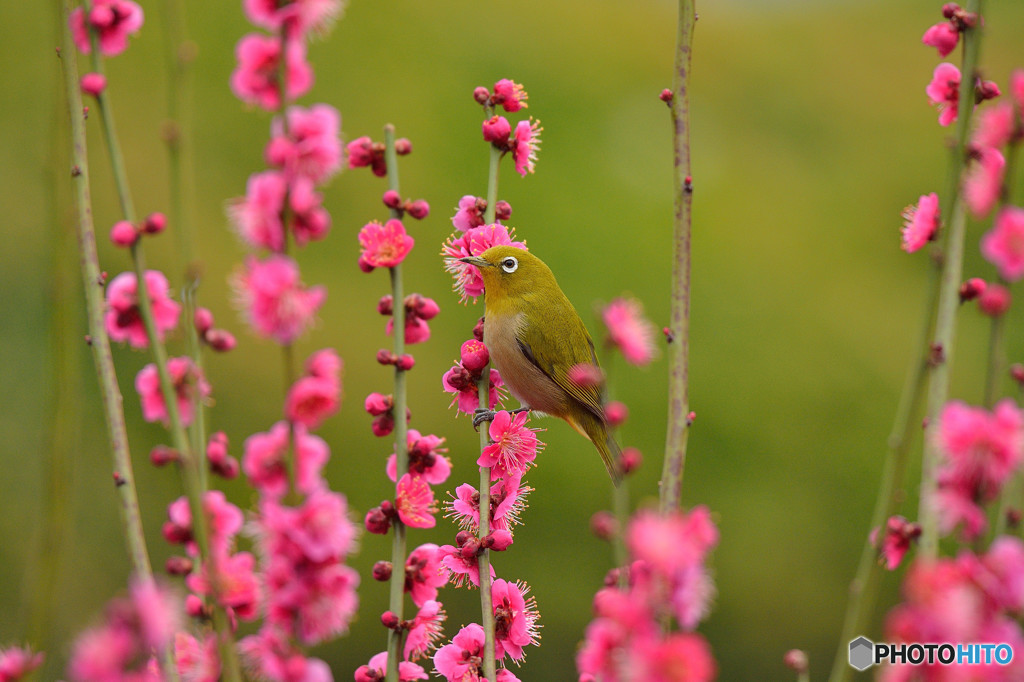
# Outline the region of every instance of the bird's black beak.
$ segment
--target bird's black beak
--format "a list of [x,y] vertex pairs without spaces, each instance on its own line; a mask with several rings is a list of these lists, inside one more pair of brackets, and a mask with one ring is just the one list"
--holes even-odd
[[457,259],[458,261],[469,264],[479,267],[490,267],[493,265],[480,257],[472,256]]

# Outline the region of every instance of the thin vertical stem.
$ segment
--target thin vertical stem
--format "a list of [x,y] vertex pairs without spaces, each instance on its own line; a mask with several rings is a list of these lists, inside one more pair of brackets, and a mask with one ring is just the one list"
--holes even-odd
[[[397,363],[394,367],[394,401],[393,405],[396,464],[396,481],[400,481],[409,471],[406,416],[407,404],[406,373]],[[405,569],[407,550],[407,527],[398,518],[393,522],[392,571],[390,585],[390,609],[400,623],[404,618],[404,601]],[[402,268],[401,263],[389,269],[392,288],[393,350],[395,356],[400,358],[405,352],[405,313]],[[388,124],[384,126],[386,163],[389,189],[396,193],[400,190],[394,125]],[[401,660],[403,629],[389,629],[387,647],[388,654],[387,677],[388,682],[397,682],[399,665]],[[392,209],[391,217],[396,218],[400,215],[397,209]]]
[[[927,412],[928,418],[922,467],[922,478],[919,505],[919,517],[922,528],[920,547],[921,557],[934,560],[938,552],[938,520],[934,500],[938,485],[937,477],[941,453],[934,437],[938,415],[948,397],[951,366],[955,336],[955,316],[959,300],[958,292],[962,275],[964,244],[966,225],[966,208],[958,190],[944,199],[943,218],[948,220],[936,318],[935,336],[932,346],[942,358],[933,367],[929,388]],[[963,29],[964,51],[956,133],[956,142],[951,151],[951,176],[957,190],[966,158],[965,149],[970,120],[975,105],[974,87],[980,50],[981,0],[971,0],[966,9],[979,17],[976,26]]]
[[673,338],[668,350],[669,366],[668,414],[665,456],[661,481],[660,508],[663,513],[680,507],[688,433],[689,394],[688,389],[690,301],[691,212],[692,198],[691,179],[689,86],[693,32],[696,19],[694,0],[680,0],[679,7],[674,81],[672,90],[671,111],[674,129],[674,178],[675,194],[670,329]]

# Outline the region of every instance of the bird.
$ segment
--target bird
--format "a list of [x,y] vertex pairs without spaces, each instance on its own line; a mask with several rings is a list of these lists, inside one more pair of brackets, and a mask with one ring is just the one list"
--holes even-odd
[[[594,444],[615,486],[621,481],[621,450],[610,432],[604,408],[603,382],[572,380],[570,374],[578,366],[599,368],[593,342],[582,320],[559,286],[550,268],[539,258],[528,251],[514,246],[501,245],[489,248],[478,256],[461,257],[457,260],[477,267],[484,282],[485,307],[483,341],[505,384],[526,410],[561,418]],[[489,410],[483,409],[473,421],[494,417]]]

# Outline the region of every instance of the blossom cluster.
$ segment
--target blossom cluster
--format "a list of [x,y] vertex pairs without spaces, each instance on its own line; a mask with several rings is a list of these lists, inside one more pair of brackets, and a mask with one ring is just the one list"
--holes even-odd
[[[581,682],[643,680],[668,682],[678,680],[693,682],[714,679],[717,669],[707,641],[693,630],[708,612],[715,587],[704,562],[718,540],[718,532],[706,507],[697,507],[686,513],[676,512],[665,515],[642,511],[633,518],[626,532],[630,564],[610,573],[605,587],[594,596],[595,619],[587,626],[584,642],[576,657]],[[666,633],[661,625],[668,622],[676,624],[680,630]]]

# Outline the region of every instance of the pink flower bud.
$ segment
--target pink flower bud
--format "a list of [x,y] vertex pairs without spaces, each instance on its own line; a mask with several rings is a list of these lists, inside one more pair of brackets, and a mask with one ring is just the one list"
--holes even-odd
[[150,451],[150,461],[154,466],[161,467],[172,462],[176,462],[180,460],[180,454],[175,450],[165,445],[157,445]]
[[974,299],[981,295],[985,290],[987,286],[986,282],[979,278],[971,278],[962,283],[959,290],[959,297],[961,303]]
[[386,611],[381,616],[381,621],[384,626],[389,629],[397,629],[399,622],[397,615],[390,611]]
[[609,541],[617,535],[618,531],[618,522],[612,513],[607,511],[599,511],[592,515],[590,522],[591,532],[598,538],[602,540]]
[[588,363],[579,363],[574,365],[568,370],[567,377],[570,382],[582,388],[590,388],[600,386],[604,381],[604,374],[602,370],[594,364]]
[[185,600],[185,610],[188,615],[193,618],[205,618],[208,614],[201,599],[197,595],[189,594]]
[[474,89],[473,96],[474,100],[479,104],[484,105],[488,103],[490,99],[490,91],[485,87],[479,86]]
[[470,560],[474,558],[479,554],[481,547],[479,542],[474,538],[470,538],[460,549],[461,556],[465,559]]
[[505,551],[513,542],[513,535],[507,530],[500,529],[492,532],[484,538],[483,546],[496,551]]
[[212,434],[209,439],[206,450],[208,460],[212,462],[221,462],[227,458],[228,439],[224,432],[219,431]]
[[670,104],[674,98],[674,95],[671,89],[665,88],[667,89],[663,89],[659,95],[659,97],[664,103]]
[[983,81],[979,80],[976,86],[975,93],[975,102],[980,103],[986,100],[994,99],[1000,96],[1001,92],[997,84],[992,81]]
[[424,219],[429,213],[429,204],[424,200],[415,200],[408,205],[407,210],[410,216],[418,220]]
[[105,90],[107,83],[106,77],[98,73],[85,73],[80,80],[80,86],[83,93],[94,97],[99,95]]
[[642,454],[637,448],[627,447],[622,450],[621,457],[621,465],[624,474],[629,474],[636,470],[642,464]]
[[187,557],[181,556],[170,556],[165,563],[165,570],[169,575],[182,576],[189,574],[193,568],[193,561]]
[[495,143],[507,143],[511,132],[511,127],[509,121],[502,116],[496,115],[483,122],[482,127],[483,137],[485,141]]
[[220,352],[227,352],[234,349],[236,345],[236,340],[233,334],[225,330],[217,329],[213,329],[204,334],[204,341],[214,350]]
[[483,370],[489,362],[489,352],[486,346],[482,342],[475,339],[470,339],[463,343],[460,350],[461,359],[463,367],[468,371],[475,374]]
[[382,200],[385,206],[391,209],[395,209],[399,207],[401,203],[400,195],[395,190],[388,190],[384,192]]
[[981,311],[985,314],[992,317],[997,317],[1003,314],[1009,309],[1011,302],[1011,296],[1009,290],[1005,287],[999,284],[989,284],[978,299],[978,304]]
[[942,8],[942,14],[944,18],[950,19],[954,17],[955,15],[961,11],[961,9],[959,5],[955,3],[945,3]]
[[391,522],[389,517],[385,514],[381,507],[374,507],[367,512],[364,521],[364,525],[367,531],[373,534],[379,534],[384,535],[389,531]]
[[500,200],[496,202],[495,209],[496,220],[501,221],[506,221],[510,219],[512,214],[512,210],[511,205],[506,201]]
[[389,581],[392,573],[392,564],[388,561],[379,561],[374,564],[372,571],[373,579],[382,582]]
[[139,235],[134,225],[127,221],[117,221],[110,230],[110,238],[113,243],[120,247],[131,247],[137,240]]
[[415,366],[415,360],[413,356],[409,354],[404,354],[396,360],[395,365],[397,368],[403,371],[409,371]]
[[378,313],[382,315],[389,316],[393,314],[393,297],[390,295],[386,295],[381,298],[378,303],[377,308]]
[[232,480],[238,477],[240,466],[238,460],[228,455],[223,461],[215,463],[211,463],[210,468],[213,473],[227,480]]
[[142,225],[142,231],[149,235],[158,234],[165,230],[166,226],[166,217],[163,213],[155,212],[148,215],[145,219]]
[[364,406],[367,412],[374,416],[378,416],[389,412],[393,406],[393,399],[390,395],[386,395],[374,392],[368,395],[364,403]]
[[1013,380],[1019,384],[1024,386],[1024,365],[1018,363],[1014,363],[1010,368],[1010,374]]
[[415,302],[414,311],[417,316],[424,320],[431,320],[439,314],[440,309],[437,303],[432,299],[427,297],[419,296]]
[[169,521],[163,524],[161,531],[164,538],[169,544],[184,544],[192,540],[192,534],[190,529],[181,527]]
[[484,338],[484,319],[482,316],[477,322],[474,327],[472,333],[473,337],[477,340],[483,342]]
[[784,656],[784,664],[791,669],[799,673],[803,673],[807,671],[808,667],[808,659],[806,654],[802,650],[796,649],[791,649]]
[[199,307],[195,310],[194,317],[194,322],[196,329],[200,336],[205,335],[207,331],[211,329],[214,323],[214,317],[211,311],[204,307]]
[[605,405],[605,413],[606,419],[611,426],[616,427],[625,422],[628,417],[628,409],[626,405],[619,401],[611,401]]
[[406,155],[410,154],[412,150],[412,146],[410,141],[406,138],[400,138],[395,141],[395,150],[397,155]]
[[459,531],[456,536],[455,540],[456,542],[456,546],[462,548],[467,542],[475,537],[471,532],[467,531]]
[[378,437],[384,437],[390,434],[394,428],[394,418],[389,412],[375,417],[371,425],[372,432]]
[[377,362],[382,365],[393,365],[396,363],[397,359],[393,352],[386,349],[379,349],[376,355]]

